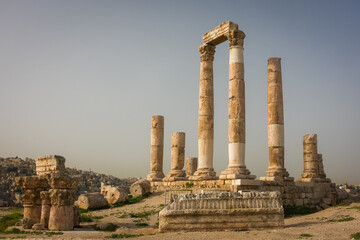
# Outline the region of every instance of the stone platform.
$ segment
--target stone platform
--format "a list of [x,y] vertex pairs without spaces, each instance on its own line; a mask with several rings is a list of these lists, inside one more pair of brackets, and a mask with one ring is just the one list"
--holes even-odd
[[282,228],[284,225],[284,214],[280,192],[262,192],[252,191],[250,192],[235,193],[233,192],[222,192],[219,194],[180,194],[178,198],[162,210],[159,214],[159,232],[178,231],[184,230],[189,231],[203,231],[246,230],[262,228]]

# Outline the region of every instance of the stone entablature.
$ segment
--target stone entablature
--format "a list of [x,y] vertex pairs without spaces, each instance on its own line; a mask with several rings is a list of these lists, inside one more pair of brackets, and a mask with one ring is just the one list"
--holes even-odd
[[228,21],[227,21],[202,35],[203,42],[204,44],[217,45],[222,43],[228,40],[228,35],[233,31],[239,30],[238,29],[238,24]]
[[36,161],[36,174],[39,175],[47,174],[52,173],[58,173],[65,172],[65,158],[61,156],[53,155],[49,155],[51,156],[46,156],[37,158]]
[[223,192],[219,194],[179,194],[177,199],[162,210],[159,214],[159,230],[162,232],[188,230],[186,231],[223,230],[246,230],[258,228],[280,228],[284,226],[284,214],[280,192],[260,192],[252,191],[243,193],[235,192]]

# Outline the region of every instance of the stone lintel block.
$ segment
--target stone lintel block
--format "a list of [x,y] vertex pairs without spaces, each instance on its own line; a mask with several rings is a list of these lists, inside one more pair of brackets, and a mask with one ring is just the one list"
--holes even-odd
[[255,186],[259,186],[261,185],[261,181],[260,180],[248,179],[235,179],[237,180],[232,180],[232,185],[244,185]]
[[64,173],[65,171],[65,158],[61,156],[55,155],[49,155],[51,156],[46,156],[37,158],[35,164],[36,162],[36,171],[37,175],[41,175],[51,173]]
[[29,189],[44,188],[48,188],[49,186],[47,180],[45,176],[23,176],[19,177],[16,177],[15,180],[16,184],[22,188],[23,189]]
[[217,45],[228,40],[227,35],[232,31],[238,30],[238,25],[230,21],[225,21],[227,22],[224,22],[218,26],[207,32],[202,36],[203,42],[205,44]]

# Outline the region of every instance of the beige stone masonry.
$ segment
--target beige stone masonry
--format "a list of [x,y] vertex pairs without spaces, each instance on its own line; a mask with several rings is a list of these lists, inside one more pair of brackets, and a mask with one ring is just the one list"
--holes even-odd
[[167,176],[163,181],[167,181],[186,180],[186,175],[185,170],[183,170],[184,166],[185,158],[185,133],[183,132],[173,132],[171,136],[171,169]]
[[53,155],[49,155],[51,156],[40,157],[36,159],[36,171],[37,175],[40,175],[52,173],[61,173],[65,172],[65,158],[64,158],[61,156]]
[[198,163],[198,159],[194,157],[188,157],[190,158],[186,158],[186,177],[188,177],[193,176],[193,175],[197,168]]
[[151,138],[150,161],[150,172],[146,178],[150,181],[160,181],[164,178],[163,167],[163,156],[164,134],[164,117],[159,115],[155,115],[157,116],[152,116],[151,127]]

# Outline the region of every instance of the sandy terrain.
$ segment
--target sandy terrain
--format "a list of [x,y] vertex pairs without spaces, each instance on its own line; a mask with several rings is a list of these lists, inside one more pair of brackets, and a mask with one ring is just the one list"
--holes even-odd
[[[346,206],[340,206],[329,208],[323,211],[309,215],[294,217],[285,220],[285,228],[281,229],[267,230],[213,232],[189,232],[165,233],[158,233],[156,226],[158,221],[157,212],[162,209],[162,205],[164,201],[164,196],[159,193],[155,193],[148,198],[136,204],[109,209],[94,211],[90,213],[93,218],[99,217],[99,219],[94,219],[94,222],[84,223],[81,228],[76,228],[75,231],[65,231],[63,235],[58,235],[50,237],[45,235],[0,235],[0,238],[9,237],[44,238],[81,239],[101,239],[114,233],[139,234],[144,234],[144,236],[132,238],[133,239],[169,239],[173,240],[194,239],[257,239],[332,239],[336,240],[345,239],[351,239],[350,235],[360,231],[360,203],[356,203]],[[93,228],[94,224],[100,224],[103,223],[114,223],[120,227],[114,232],[109,232],[95,231]],[[351,217],[355,220],[341,222],[333,221]],[[149,216],[138,218],[131,214],[149,214]],[[313,237],[301,237],[301,234],[311,234]],[[10,211],[0,211],[0,215],[7,214]],[[136,224],[144,225],[148,223],[148,226],[137,226]]]

